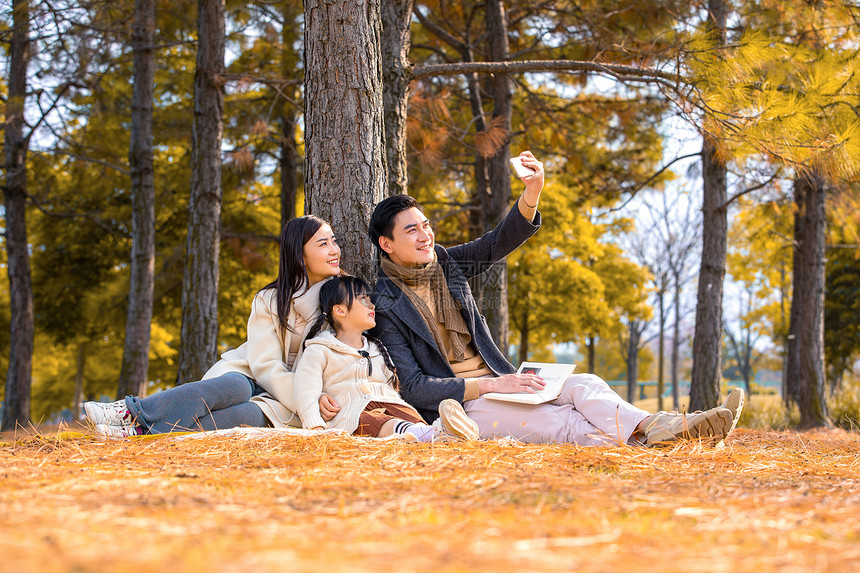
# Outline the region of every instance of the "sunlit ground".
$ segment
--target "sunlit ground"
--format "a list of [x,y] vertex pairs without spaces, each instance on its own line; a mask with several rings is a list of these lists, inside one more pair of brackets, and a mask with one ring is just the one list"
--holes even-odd
[[190,438],[165,437],[106,442],[80,434],[23,436],[0,446],[0,552],[4,571],[104,572],[141,571],[686,571],[852,571],[860,564],[860,447],[857,435],[839,430],[804,433],[737,430],[723,449],[691,443],[669,448],[531,446],[493,442],[420,445],[337,436],[297,437],[272,434],[252,439],[217,436]]

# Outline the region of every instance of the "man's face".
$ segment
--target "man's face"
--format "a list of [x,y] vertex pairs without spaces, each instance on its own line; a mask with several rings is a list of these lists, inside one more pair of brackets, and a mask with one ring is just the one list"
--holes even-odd
[[406,267],[413,267],[426,265],[433,260],[434,234],[429,221],[419,209],[413,207],[399,213],[395,218],[392,239],[384,236],[379,239],[380,248],[385,251],[393,263]]

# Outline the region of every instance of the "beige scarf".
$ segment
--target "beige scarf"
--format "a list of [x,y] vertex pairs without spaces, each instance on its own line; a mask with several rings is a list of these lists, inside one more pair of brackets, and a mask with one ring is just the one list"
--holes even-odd
[[[423,267],[408,268],[396,264],[386,257],[382,257],[381,266],[382,270],[407,297],[421,315],[438,346],[444,353],[446,357],[451,356],[455,362],[463,361],[465,350],[471,339],[467,326],[449,290],[441,267],[434,251],[433,261]],[[440,322],[449,330],[451,349],[445,345],[437,325],[437,321],[427,304],[410,288],[429,283]]]

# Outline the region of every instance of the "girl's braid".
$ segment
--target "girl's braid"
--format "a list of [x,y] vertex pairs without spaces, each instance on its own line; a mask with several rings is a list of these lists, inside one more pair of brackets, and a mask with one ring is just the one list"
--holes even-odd
[[385,365],[392,372],[392,376],[389,378],[388,382],[393,386],[396,391],[399,391],[399,380],[397,376],[396,367],[395,367],[387,349],[381,341],[377,338],[365,333],[367,340],[375,344],[379,350],[384,360]]

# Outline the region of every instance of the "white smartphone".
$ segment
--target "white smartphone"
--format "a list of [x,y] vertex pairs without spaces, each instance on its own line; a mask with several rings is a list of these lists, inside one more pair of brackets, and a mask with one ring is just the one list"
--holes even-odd
[[524,178],[532,175],[536,172],[529,167],[523,165],[521,156],[517,156],[509,159],[510,166],[516,175],[520,178]]

